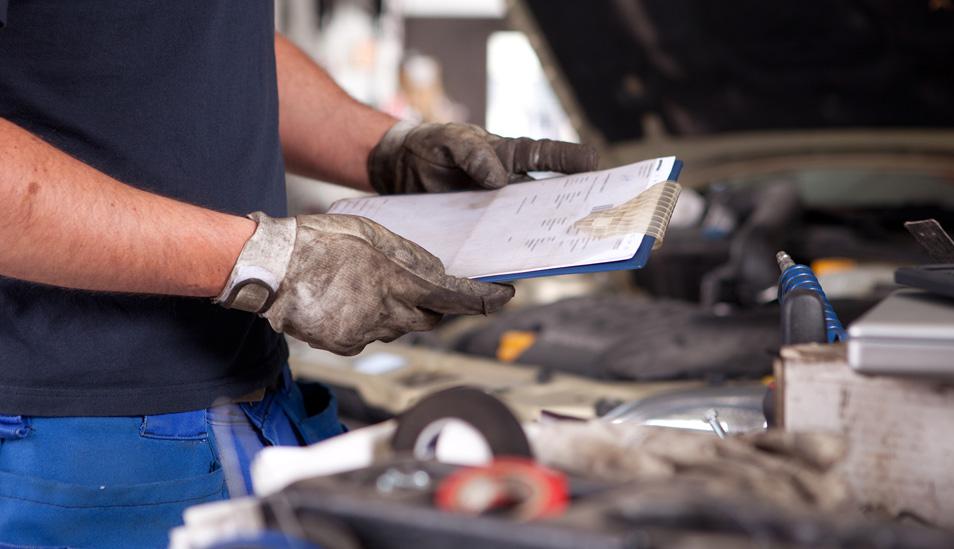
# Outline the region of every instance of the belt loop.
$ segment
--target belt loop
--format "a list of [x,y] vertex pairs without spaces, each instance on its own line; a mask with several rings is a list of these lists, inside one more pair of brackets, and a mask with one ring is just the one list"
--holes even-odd
[[29,435],[30,428],[26,419],[21,416],[10,416],[0,415],[0,440],[7,439],[22,439]]
[[148,438],[170,440],[203,440],[208,438],[207,413],[205,409],[186,412],[144,416],[140,432],[141,436]]

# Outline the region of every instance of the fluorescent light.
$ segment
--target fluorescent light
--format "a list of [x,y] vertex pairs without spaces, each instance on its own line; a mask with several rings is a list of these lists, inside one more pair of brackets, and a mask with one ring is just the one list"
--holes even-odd
[[506,12],[506,4],[504,0],[391,0],[391,8],[407,17],[435,17],[468,18],[502,18]]

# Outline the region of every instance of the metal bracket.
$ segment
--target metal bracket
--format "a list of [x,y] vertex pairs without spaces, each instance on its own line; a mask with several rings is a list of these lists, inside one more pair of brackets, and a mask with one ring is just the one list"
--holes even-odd
[[954,241],[935,219],[926,219],[928,220],[912,221],[904,223],[905,228],[910,232],[915,239],[936,263],[954,263]]

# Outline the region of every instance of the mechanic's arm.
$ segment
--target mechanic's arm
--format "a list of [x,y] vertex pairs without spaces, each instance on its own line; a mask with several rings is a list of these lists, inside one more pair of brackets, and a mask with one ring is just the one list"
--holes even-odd
[[373,109],[353,99],[336,84],[327,73],[287,39],[276,33],[275,45],[279,94],[280,135],[287,169],[300,175],[341,184],[361,190],[371,191],[366,166],[369,153],[387,131],[397,122],[395,118]]
[[280,134],[288,170],[310,177],[343,184],[362,190],[374,190],[382,194],[436,192],[498,188],[512,182],[526,180],[529,171],[579,172],[596,169],[599,157],[592,147],[559,141],[500,137],[472,124],[413,124],[397,120],[357,102],[340,89],[325,72],[285,38],[277,34],[275,41],[280,108]]
[[496,311],[513,296],[513,288],[447,276],[439,259],[418,246],[366,219],[344,215],[312,215],[295,218],[272,218],[258,211],[249,219],[208,210],[138,190],[113,179],[58,150],[10,122],[0,119],[0,275],[75,289],[213,297],[221,306],[259,313],[276,331],[288,333],[316,347],[353,355],[374,339],[391,340],[410,331],[431,329],[444,314],[480,314]]
[[8,121],[0,120],[0,275],[76,289],[196,296],[215,296],[222,289],[244,244],[255,230],[256,223],[249,219],[208,210],[145,192],[119,182],[60,151]]

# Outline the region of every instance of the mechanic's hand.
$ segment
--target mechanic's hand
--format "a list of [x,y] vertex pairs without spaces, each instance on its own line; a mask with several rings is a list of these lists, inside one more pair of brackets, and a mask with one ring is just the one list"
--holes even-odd
[[[432,329],[444,314],[487,314],[500,309],[515,293],[510,285],[491,284],[446,275],[440,260],[419,246],[362,217],[347,215],[306,215],[295,218],[272,218],[260,212],[249,215],[260,224],[241,253],[225,290],[216,301],[225,306],[258,311],[277,332],[284,332],[315,347],[346,355],[356,354],[374,340],[390,341],[408,332]],[[275,294],[251,307],[244,307],[228,295],[238,283],[251,278],[258,282],[271,278]]]
[[399,122],[387,132],[369,155],[368,170],[372,186],[381,194],[421,193],[500,188],[512,182],[528,180],[526,173],[530,171],[548,171],[572,173],[594,170],[598,163],[598,155],[593,147],[559,141],[503,138],[474,125],[454,123],[448,124],[429,123],[416,126],[407,122]]

